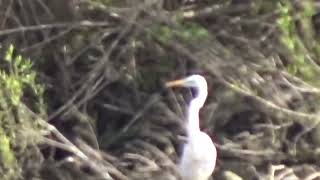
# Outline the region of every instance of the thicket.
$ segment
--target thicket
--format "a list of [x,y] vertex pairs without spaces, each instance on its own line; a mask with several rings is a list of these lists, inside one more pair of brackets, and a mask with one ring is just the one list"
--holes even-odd
[[209,84],[209,97],[200,115],[202,129],[212,137],[218,149],[218,159],[213,179],[278,179],[319,179],[320,128],[319,123],[320,68],[319,23],[319,2],[311,0],[298,1],[282,0],[219,0],[215,1],[171,0],[148,1],[128,0],[2,0],[0,9],[0,179],[122,179],[180,179],[175,165],[179,160],[183,141],[185,108],[193,93],[187,90],[174,91],[163,88],[165,81],[195,73],[204,74]]

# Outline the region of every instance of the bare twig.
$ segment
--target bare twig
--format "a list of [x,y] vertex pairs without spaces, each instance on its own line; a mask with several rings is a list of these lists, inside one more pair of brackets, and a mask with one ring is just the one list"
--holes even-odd
[[299,122],[305,125],[312,125],[316,124],[320,122],[320,118],[318,115],[314,114],[310,114],[299,112],[284,108],[278,106],[270,101],[269,101],[258,96],[254,95],[250,92],[237,87],[230,83],[226,81],[223,81],[226,86],[244,96],[252,98],[254,101],[265,108],[261,108],[269,114],[275,115],[279,115],[283,117],[286,117],[286,120],[290,120]]
[[274,179],[275,177],[275,171],[281,170],[285,168],[285,166],[283,165],[271,165],[269,168],[269,176],[270,180],[276,180]]
[[110,23],[108,22],[102,22],[84,21],[79,21],[81,22],[69,23],[59,23],[47,24],[43,24],[31,26],[24,26],[16,28],[8,29],[0,31],[0,36],[8,35],[10,34],[24,32],[33,31],[37,31],[46,29],[59,28],[68,28],[72,27],[76,28],[85,27],[105,27],[110,25]]
[[320,177],[320,172],[317,172],[313,173],[307,176],[304,180],[312,180],[316,179]]
[[46,128],[47,126],[48,131],[52,132],[62,143],[57,142],[49,139],[48,138],[44,138],[45,142],[49,144],[67,151],[73,154],[79,158],[86,164],[100,174],[103,178],[108,180],[112,180],[112,179],[108,172],[103,166],[101,168],[101,164],[97,164],[97,162],[93,161],[78,148],[65,137],[53,126],[43,121],[42,120],[42,124],[44,124]]

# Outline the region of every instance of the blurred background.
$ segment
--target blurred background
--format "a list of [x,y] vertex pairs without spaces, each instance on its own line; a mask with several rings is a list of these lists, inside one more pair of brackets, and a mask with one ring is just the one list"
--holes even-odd
[[268,179],[273,180],[320,179],[319,169],[320,141],[319,111],[320,97],[320,46],[319,42],[320,20],[320,1],[310,0],[138,0],[1,0],[0,6],[0,179],[28,179],[46,180],[99,179],[140,180],[144,179],[167,180],[180,179],[176,165],[179,161],[185,134],[185,110],[194,92],[187,89],[164,89],[164,82],[194,74],[201,74],[207,79],[209,96],[200,113],[201,129],[209,135],[217,146],[218,153],[217,164],[211,179],[220,180],[249,180]]

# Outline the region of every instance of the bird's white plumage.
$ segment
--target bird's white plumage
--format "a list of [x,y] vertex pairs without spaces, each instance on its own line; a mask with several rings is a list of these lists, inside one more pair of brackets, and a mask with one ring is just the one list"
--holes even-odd
[[195,133],[195,136],[192,137],[184,147],[182,156],[181,161],[179,165],[180,172],[183,180],[207,180],[213,172],[215,166],[216,160],[216,149],[209,136],[203,132]]
[[184,145],[181,160],[179,164],[179,169],[183,180],[207,180],[211,175],[215,167],[217,151],[210,137],[205,133],[200,131],[199,124],[199,110],[204,104],[207,97],[207,83],[204,77],[197,75],[192,75],[184,79],[175,81],[167,83],[167,87],[177,86],[181,86],[194,88],[197,92],[196,96],[190,103],[188,108],[187,121],[187,143]]

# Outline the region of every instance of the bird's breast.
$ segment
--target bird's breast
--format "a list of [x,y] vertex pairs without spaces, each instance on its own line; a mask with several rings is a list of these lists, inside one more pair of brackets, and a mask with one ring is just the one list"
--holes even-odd
[[216,161],[216,149],[210,137],[206,134],[202,132],[197,133],[199,134],[190,134],[188,138],[188,142],[186,143],[184,147],[181,161],[180,166],[182,176],[184,177],[183,180],[188,180],[192,177],[195,180],[206,180],[212,173],[214,169]]

